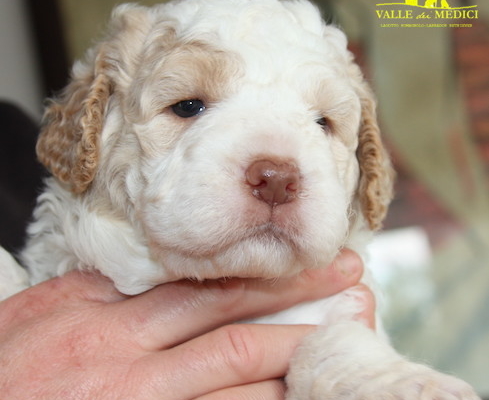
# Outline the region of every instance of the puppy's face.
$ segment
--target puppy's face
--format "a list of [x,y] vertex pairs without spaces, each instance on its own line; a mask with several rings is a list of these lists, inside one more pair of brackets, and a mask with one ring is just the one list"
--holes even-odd
[[[336,29],[322,24],[315,9],[307,3],[237,2],[232,8],[227,1],[188,1],[149,10],[137,7],[121,7],[113,18],[111,35],[95,49],[88,64],[78,67],[66,96],[48,110],[47,123],[38,145],[40,157],[56,176],[103,213],[109,213],[126,220],[140,235],[151,256],[172,280],[183,277],[212,278],[226,276],[276,277],[297,272],[301,269],[326,265],[345,243],[353,221],[363,220],[374,230],[381,223],[390,194],[390,168],[379,139],[370,95],[346,48],[344,36]],[[77,134],[63,133],[68,124]]]

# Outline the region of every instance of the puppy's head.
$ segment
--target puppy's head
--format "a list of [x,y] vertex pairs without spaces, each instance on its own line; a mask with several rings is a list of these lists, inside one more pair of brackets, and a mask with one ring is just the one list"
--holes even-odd
[[[311,267],[324,266],[348,240],[353,225],[372,230],[380,228],[391,196],[392,171],[379,135],[373,96],[346,48],[346,39],[338,29],[324,25],[315,7],[305,1],[187,0],[151,8],[123,6],[114,11],[108,36],[89,52],[87,61],[74,67],[73,78],[63,95],[48,107],[38,146],[39,158],[68,190],[90,202],[103,219],[109,214],[125,221],[158,269],[166,271],[162,280],[196,277],[200,279],[227,276],[280,276]],[[124,288],[123,278],[110,270],[107,274]]]

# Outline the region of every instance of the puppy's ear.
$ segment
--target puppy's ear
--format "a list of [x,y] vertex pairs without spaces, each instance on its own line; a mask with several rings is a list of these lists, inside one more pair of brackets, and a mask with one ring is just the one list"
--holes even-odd
[[356,155],[359,163],[360,171],[360,176],[358,186],[358,197],[362,213],[369,225],[370,229],[375,230],[380,229],[384,218],[387,212],[388,206],[392,198],[393,190],[394,172],[391,165],[390,160],[381,140],[380,131],[377,122],[374,97],[368,85],[364,82],[362,77],[362,81],[357,89],[360,98],[361,106],[361,119],[359,131],[359,142]]
[[38,141],[36,150],[39,160],[62,182],[68,184],[73,192],[78,193],[84,192],[92,181],[96,172],[99,154],[99,138],[104,122],[107,103],[111,93],[111,82],[107,74],[108,67],[103,50],[99,51],[90,66],[80,66],[79,71],[75,70],[73,79],[59,98],[51,101],[44,114],[44,123]]
[[126,87],[134,74],[134,70],[144,38],[151,24],[148,18],[147,7],[125,4],[115,9],[110,20],[106,37],[96,46],[88,51],[86,61],[75,64],[72,79],[59,98],[52,100],[46,109],[43,124],[37,145],[38,158],[60,181],[68,185],[74,193],[83,193],[94,179],[97,169],[100,149],[100,136],[104,125],[109,99],[115,89],[120,90]]

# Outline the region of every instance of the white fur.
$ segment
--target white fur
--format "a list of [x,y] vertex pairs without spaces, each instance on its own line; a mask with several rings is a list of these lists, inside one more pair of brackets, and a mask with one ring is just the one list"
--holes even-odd
[[0,301],[20,291],[29,287],[29,278],[26,271],[23,269],[7,251],[0,247]]
[[[46,191],[40,196],[24,257],[33,284],[75,268],[96,268],[112,279],[119,291],[133,296],[159,284],[184,278],[209,279],[227,276],[276,278],[327,265],[342,247],[351,247],[362,253],[364,243],[371,235],[358,204],[359,167],[356,154],[361,113],[360,79],[346,49],[346,38],[338,29],[323,24],[315,7],[306,1],[248,0],[184,0],[148,9],[127,4],[114,12],[111,35],[105,44],[89,53],[87,62],[76,65],[73,79],[89,76],[97,51],[109,58],[108,74],[114,88],[106,107],[97,174],[86,193],[72,194],[66,185],[51,177],[47,182]],[[403,359],[385,341],[351,318],[362,309],[357,292],[350,290],[329,299],[296,307],[256,322],[299,323],[320,323],[324,325],[297,350],[288,379],[289,399],[477,399],[476,395],[464,383]],[[301,190],[295,201],[272,208],[254,197],[244,181],[245,172],[253,161],[262,159],[289,160],[300,170]],[[202,98],[208,107],[201,115],[183,121],[168,108],[182,99]],[[315,121],[325,115],[333,122],[332,132],[326,131]],[[164,47],[169,35],[177,38],[176,45]],[[193,42],[193,51],[181,44]]]

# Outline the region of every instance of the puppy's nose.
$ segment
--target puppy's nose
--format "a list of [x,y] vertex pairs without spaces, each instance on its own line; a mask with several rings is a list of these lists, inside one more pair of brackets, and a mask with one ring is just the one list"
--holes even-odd
[[295,165],[288,163],[281,163],[269,160],[260,160],[251,164],[246,171],[246,178],[247,184],[251,187],[253,195],[262,201],[272,206],[280,205],[292,201],[296,196],[300,183],[299,171]]

